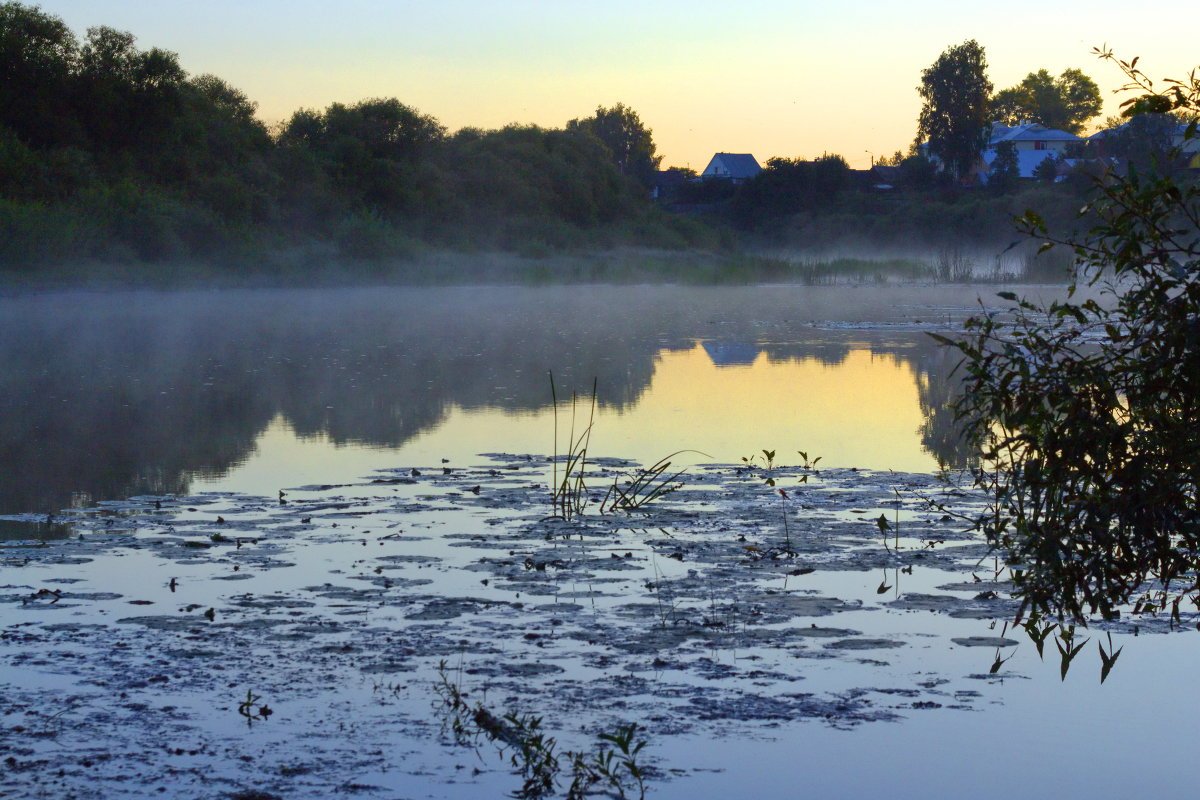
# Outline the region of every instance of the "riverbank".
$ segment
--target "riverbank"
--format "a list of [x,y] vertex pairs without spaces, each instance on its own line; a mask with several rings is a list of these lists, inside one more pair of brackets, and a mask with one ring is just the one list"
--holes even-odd
[[432,251],[406,258],[350,261],[299,253],[281,256],[277,262],[231,268],[198,262],[163,264],[92,262],[68,262],[43,271],[0,271],[0,295],[76,290],[93,291],[327,287],[511,285],[515,286],[664,284],[722,286],[779,283],[801,285],[873,285],[1061,282],[1053,270],[961,251],[930,252],[924,255],[869,256],[810,255],[801,251],[776,249],[751,252],[728,252],[619,248],[535,256],[498,252],[467,253]]

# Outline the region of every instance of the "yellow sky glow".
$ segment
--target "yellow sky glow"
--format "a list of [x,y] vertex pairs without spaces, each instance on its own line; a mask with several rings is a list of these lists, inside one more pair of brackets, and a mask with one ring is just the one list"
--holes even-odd
[[1108,43],[1127,58],[1138,54],[1153,77],[1181,76],[1200,63],[1190,2],[1166,0],[1145,11],[1109,0],[1049,4],[1018,0],[1001,5],[922,0],[905,4],[876,0],[839,4],[748,0],[736,7],[704,0],[645,3],[587,0],[444,0],[440,3],[348,1],[334,5],[307,0],[245,2],[184,0],[156,5],[132,0],[48,0],[42,10],[61,16],[76,32],[100,23],[134,32],[142,47],[159,46],[176,51],[189,72],[218,74],[259,102],[262,119],[279,122],[296,109],[391,95],[455,128],[467,126],[490,128],[517,121],[554,127],[618,101],[635,108],[653,132],[665,164],[702,169],[715,151],[750,152],[761,162],[772,156],[811,157],[826,152],[842,154],[855,168],[910,144],[920,103],[915,91],[921,72],[948,46],[973,37],[986,47],[993,84],[1003,89],[1043,66],[1055,74],[1070,66],[1083,69],[1105,89],[1108,115],[1117,111],[1111,91],[1123,82],[1118,72],[1089,55],[1092,47]]

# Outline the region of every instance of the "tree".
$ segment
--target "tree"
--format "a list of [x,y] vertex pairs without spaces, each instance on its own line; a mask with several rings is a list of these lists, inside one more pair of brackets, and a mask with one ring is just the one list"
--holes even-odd
[[1048,128],[1062,130],[1077,134],[1083,130],[1086,122],[1099,114],[1102,108],[1102,95],[1096,83],[1078,69],[1067,69],[1057,78],[1052,77],[1046,69],[1030,73],[1016,86],[996,92],[991,104],[992,119],[1011,125],[1034,121]]
[[996,155],[991,164],[988,179],[988,187],[999,193],[1008,192],[1015,187],[1020,177],[1019,163],[1015,143],[1006,141],[998,144],[995,148]]
[[611,108],[598,107],[592,117],[572,120],[567,125],[567,130],[587,133],[596,137],[608,148],[613,162],[621,173],[632,178],[648,188],[651,184],[651,180],[663,157],[657,155],[651,130],[645,127],[637,113],[620,102]]
[[125,149],[137,146],[148,149],[147,136],[151,138],[169,128],[179,113],[186,76],[175,53],[156,48],[145,51],[137,50],[133,34],[102,26],[90,28],[80,50],[78,72],[74,82],[75,113],[85,126],[94,143],[108,149]]
[[1052,183],[1057,180],[1060,163],[1057,158],[1052,157],[1048,157],[1044,159],[1034,168],[1032,177],[1039,182]]
[[1175,138],[1181,128],[1185,128],[1189,119],[1184,115],[1165,113],[1148,112],[1136,114],[1132,117],[1107,118],[1103,134],[1094,140],[1099,153],[1104,156],[1119,159],[1123,165],[1139,170],[1145,170],[1155,166],[1160,169],[1176,163],[1182,165],[1184,159],[1177,159],[1178,153],[1173,153]]
[[909,155],[903,159],[899,165],[900,169],[900,185],[909,189],[930,189],[935,187],[945,180],[945,176],[938,172],[936,165],[929,159],[918,152]]
[[363,100],[351,106],[333,102],[324,112],[302,110],[295,113],[280,133],[280,143],[286,148],[298,149],[317,162],[322,170],[332,175],[342,191],[377,211],[387,213],[410,209],[418,204],[423,182],[428,176],[425,171],[427,157],[445,140],[445,128],[433,117],[422,114],[392,97]]
[[[1025,212],[1024,229],[1051,245],[1072,247],[1078,267],[1065,300],[1044,304],[1001,293],[1014,306],[1002,313],[986,312],[967,321],[967,336],[957,340],[936,337],[962,351],[966,385],[955,407],[968,435],[981,446],[981,463],[973,478],[990,500],[976,523],[1009,565],[1030,633],[1044,638],[1050,627],[1038,627],[1038,618],[1054,614],[1062,624],[1085,621],[1092,615],[1113,619],[1125,603],[1136,602],[1134,612],[1165,612],[1178,622],[1183,602],[1200,605],[1200,391],[1200,185],[1154,167],[1106,175],[1096,182],[1097,198],[1085,209],[1097,222],[1084,238],[1053,239],[1036,213]],[[1196,73],[1157,92],[1135,62],[1116,61],[1140,96],[1125,104],[1132,118],[1146,112],[1200,111],[1200,80]],[[1075,648],[1068,627],[1060,642],[1065,669]],[[1077,300],[1077,292],[1088,287],[1101,292],[1100,298]],[[1185,133],[1188,141],[1198,138],[1194,122]]]
[[927,138],[929,151],[941,161],[953,177],[960,179],[970,176],[989,138],[988,100],[993,87],[986,75],[987,65],[984,50],[974,39],[959,45],[950,47],[928,68],[922,72],[921,84],[916,89],[924,101],[918,123],[918,137]]
[[825,154],[813,160],[791,159],[776,157],[769,159],[766,167],[737,191],[732,211],[735,218],[744,224],[763,223],[820,206],[828,208],[851,183],[851,171],[844,157],[834,154]]
[[0,124],[11,128],[23,141],[36,145],[52,145],[73,142],[80,138],[67,105],[70,83],[78,57],[78,42],[62,20],[16,2],[0,3]]

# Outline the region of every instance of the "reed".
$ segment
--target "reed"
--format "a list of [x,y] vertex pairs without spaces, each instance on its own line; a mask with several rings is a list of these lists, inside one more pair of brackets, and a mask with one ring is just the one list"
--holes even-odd
[[567,443],[567,451],[562,458],[563,464],[562,476],[560,481],[558,468],[560,460],[558,439],[559,427],[558,413],[559,403],[552,372],[549,372],[554,422],[554,451],[552,479],[552,516],[568,521],[584,511],[588,499],[585,481],[588,448],[593,427],[596,402],[597,382],[594,378],[587,424],[577,436],[575,431],[578,419],[578,394],[573,390],[571,400],[571,419]]
[[631,512],[642,508],[658,499],[682,488],[682,484],[678,480],[686,470],[679,470],[667,475],[674,457],[686,453],[693,453],[711,458],[709,454],[693,450],[679,450],[660,459],[648,468],[640,469],[622,488],[619,478],[614,478],[613,483],[600,503],[600,513],[619,511]]

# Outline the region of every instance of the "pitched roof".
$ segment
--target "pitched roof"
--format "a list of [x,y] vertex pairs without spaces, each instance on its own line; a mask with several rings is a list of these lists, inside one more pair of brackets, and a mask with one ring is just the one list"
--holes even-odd
[[[1117,133],[1126,130],[1130,123],[1129,121],[1114,127],[1100,130],[1087,137],[1090,140],[1100,140]],[[1173,135],[1180,136],[1185,135],[1190,123],[1182,122],[1171,126],[1166,126]]]
[[762,169],[752,154],[716,153],[710,161],[703,174],[711,175],[719,173],[723,177],[728,177],[737,179],[750,178],[758,174]]
[[1056,129],[1051,129],[1037,123],[1028,123],[1012,127],[999,123],[993,123],[989,145],[994,147],[998,143],[1006,141],[1016,142],[1021,141],[1080,141],[1079,137],[1068,132]]

